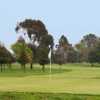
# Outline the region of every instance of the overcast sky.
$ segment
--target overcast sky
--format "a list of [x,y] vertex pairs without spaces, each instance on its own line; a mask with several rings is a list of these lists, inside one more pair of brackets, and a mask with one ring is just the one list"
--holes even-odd
[[75,43],[79,42],[83,35],[85,35],[88,33],[93,33],[97,35],[98,36],[100,36],[100,0],[0,0],[0,40],[1,41],[8,47],[10,47],[11,44],[15,42],[17,37],[14,29],[16,25],[17,22],[25,19],[26,18],[39,19],[43,21],[47,28],[50,34],[51,33],[54,37],[56,42],[63,33],[68,39],[69,39],[70,43],[76,44]]

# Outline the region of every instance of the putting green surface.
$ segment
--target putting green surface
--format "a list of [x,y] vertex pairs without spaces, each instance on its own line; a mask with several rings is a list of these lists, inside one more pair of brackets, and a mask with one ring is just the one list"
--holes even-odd
[[[4,72],[0,72],[0,91],[2,92],[8,91],[25,92],[36,92],[53,93],[66,93],[83,94],[100,94],[100,68],[98,67],[94,67],[92,68],[86,65],[82,64],[83,65],[77,64],[65,64],[67,65],[62,65],[60,70],[60,66],[56,65],[52,65],[52,72],[50,76],[49,71],[49,67],[48,65],[45,72],[42,72],[39,68],[38,66],[38,69],[36,64],[34,71],[33,69],[31,72],[31,70],[27,68],[26,71],[27,72],[23,72],[21,69],[17,68],[14,68],[10,70],[6,69]],[[18,66],[20,65],[16,65],[16,67]]]

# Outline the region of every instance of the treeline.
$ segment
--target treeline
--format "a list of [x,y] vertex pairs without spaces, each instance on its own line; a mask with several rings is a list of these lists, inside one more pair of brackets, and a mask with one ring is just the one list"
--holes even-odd
[[66,38],[63,34],[59,40],[59,45],[58,45],[56,50],[55,51],[55,62],[59,63],[60,64],[67,63],[71,62],[69,63],[80,62],[78,63],[84,62],[91,63],[92,67],[94,63],[100,63],[100,37],[98,37],[94,34],[90,34],[92,33],[88,34],[84,36],[83,37],[79,43],[73,46],[68,42],[67,38]]
[[45,71],[45,64],[48,64],[49,62],[48,53],[49,55],[50,50],[52,51],[51,54],[52,63],[56,63],[60,65],[62,64],[69,63],[86,62],[91,63],[92,67],[94,63],[99,63],[100,61],[100,38],[94,34],[88,34],[83,37],[79,43],[73,46],[69,42],[67,38],[63,35],[60,37],[59,42],[58,44],[54,44],[54,40],[52,35],[48,33],[48,32],[43,22],[39,20],[25,19],[25,20],[16,25],[15,31],[18,32],[23,30],[23,34],[26,35],[28,35],[30,42],[26,43],[25,39],[21,36],[18,39],[11,47],[11,48],[14,53],[12,54],[2,45],[0,45],[0,56],[1,72],[2,70],[2,66],[4,66],[6,64],[10,66],[12,64],[10,63],[16,62],[20,63],[21,67],[25,70],[25,66],[26,64],[30,64],[30,69],[33,69],[33,64],[35,63],[39,63],[41,66],[42,64],[42,70]]

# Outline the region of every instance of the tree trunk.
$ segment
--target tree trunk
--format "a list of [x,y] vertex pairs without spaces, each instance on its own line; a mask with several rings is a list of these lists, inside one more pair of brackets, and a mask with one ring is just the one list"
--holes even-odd
[[45,72],[45,65],[42,65],[42,71]]
[[26,67],[24,63],[23,65],[24,73],[26,71]]
[[1,73],[3,69],[2,70],[3,65],[1,63]]
[[95,64],[91,63],[91,67],[94,67],[94,65]]
[[10,63],[9,62],[8,66],[11,71],[12,64]]
[[33,63],[30,64],[30,68],[32,71],[33,67]]
[[6,71],[5,70],[6,64],[3,64],[2,70]]
[[26,68],[25,69],[25,64],[21,64],[21,67],[24,72],[25,72]]

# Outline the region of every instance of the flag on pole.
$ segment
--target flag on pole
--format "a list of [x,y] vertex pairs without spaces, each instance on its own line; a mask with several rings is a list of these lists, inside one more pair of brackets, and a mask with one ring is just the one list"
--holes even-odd
[[50,78],[51,76],[51,64],[52,64],[51,60],[52,50],[50,46],[50,50],[48,56],[48,57],[50,61]]
[[52,54],[51,47],[48,55],[48,57],[51,61],[51,52]]

